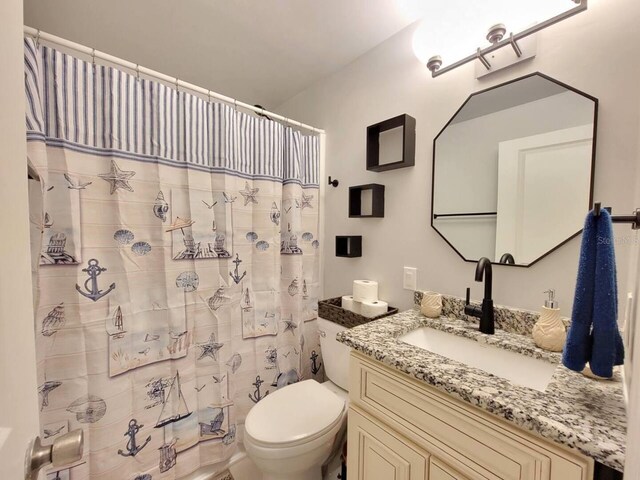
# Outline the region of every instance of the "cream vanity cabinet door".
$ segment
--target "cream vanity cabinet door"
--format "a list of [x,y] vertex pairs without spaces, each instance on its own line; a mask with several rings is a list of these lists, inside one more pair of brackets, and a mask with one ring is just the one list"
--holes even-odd
[[428,480],[468,480],[468,478],[464,476],[446,464],[435,457],[431,457],[430,460],[429,473]]
[[[427,480],[427,473],[429,457],[427,453],[422,451],[404,439],[388,428],[383,429],[366,416],[351,408],[349,412],[348,425],[348,471],[350,480]],[[437,479],[450,480],[446,477],[434,477]]]

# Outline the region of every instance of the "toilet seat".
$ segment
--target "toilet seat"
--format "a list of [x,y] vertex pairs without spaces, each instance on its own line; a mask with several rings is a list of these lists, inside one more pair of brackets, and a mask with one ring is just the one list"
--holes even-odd
[[342,423],[346,410],[346,402],[334,393],[314,380],[306,380],[283,388],[265,397],[249,411],[245,423],[245,433],[251,443],[262,448],[275,448],[279,449],[298,446],[312,442],[335,430]]

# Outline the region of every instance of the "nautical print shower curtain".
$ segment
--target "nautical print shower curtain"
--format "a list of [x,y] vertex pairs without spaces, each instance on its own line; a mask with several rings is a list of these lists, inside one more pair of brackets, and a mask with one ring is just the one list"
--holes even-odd
[[307,377],[321,379],[323,372],[316,324],[318,280],[318,140],[264,118],[257,118],[166,85],[71,56],[26,39],[25,44],[25,72],[29,160],[42,180],[32,184],[32,226],[40,249],[36,277],[38,305],[35,323],[42,437],[48,443],[67,431],[82,428],[85,434],[85,457],[70,468],[48,474],[51,479],[175,479],[204,465],[228,461],[241,438],[243,421],[252,406],[280,387]]

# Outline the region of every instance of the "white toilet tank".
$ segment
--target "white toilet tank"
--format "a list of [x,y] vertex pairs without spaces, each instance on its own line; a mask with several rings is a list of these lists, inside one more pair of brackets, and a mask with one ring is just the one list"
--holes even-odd
[[346,391],[348,391],[348,382],[349,358],[350,348],[336,340],[337,333],[346,330],[346,328],[322,318],[318,317],[318,328],[320,332],[320,340],[322,356],[323,361],[327,378],[334,383]]

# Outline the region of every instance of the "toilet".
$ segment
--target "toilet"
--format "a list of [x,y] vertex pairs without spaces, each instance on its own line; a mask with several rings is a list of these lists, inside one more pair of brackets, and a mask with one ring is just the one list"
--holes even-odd
[[263,480],[322,480],[322,465],[327,461],[334,450],[336,442],[342,438],[346,425],[348,401],[348,372],[349,348],[335,340],[337,333],[345,328],[319,317],[318,324],[323,360],[328,381],[321,384],[314,380],[307,380],[289,385],[266,396],[251,409],[245,421],[244,445],[249,456],[263,473]]

